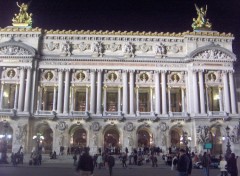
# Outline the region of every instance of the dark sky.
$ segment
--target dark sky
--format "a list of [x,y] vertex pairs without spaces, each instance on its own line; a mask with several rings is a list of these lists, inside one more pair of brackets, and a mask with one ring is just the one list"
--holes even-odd
[[[77,0],[32,0],[32,2],[29,10],[33,15],[33,27],[38,27],[46,29],[87,30],[102,30],[141,31],[174,32],[183,32],[188,30],[192,31],[191,25],[192,23],[192,18],[196,17],[196,13],[194,3],[198,4],[198,6],[202,6],[208,3],[208,11],[207,16],[213,25],[213,30],[221,32],[230,32],[234,34],[236,38],[234,42],[234,52],[240,57],[240,0]],[[18,13],[18,8],[16,5],[16,0],[0,0],[0,27],[3,28],[10,25],[14,13]],[[19,0],[19,2],[27,2],[30,0]]]

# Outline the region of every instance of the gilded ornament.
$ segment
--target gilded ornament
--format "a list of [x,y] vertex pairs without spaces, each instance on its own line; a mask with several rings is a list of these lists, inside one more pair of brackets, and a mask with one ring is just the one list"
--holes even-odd
[[12,25],[18,27],[32,27],[32,13],[28,14],[30,13],[27,12],[30,5],[31,1],[27,3],[28,4],[22,3],[20,6],[17,1],[16,5],[17,3],[17,5],[20,9],[18,14],[15,14],[15,16],[12,20]]
[[196,18],[198,19],[193,18],[193,22],[192,27],[194,30],[211,30],[212,26],[212,25],[209,21],[209,19],[206,19],[207,9],[207,4],[205,10],[204,7],[199,8],[195,3],[195,8],[197,12],[198,17]]

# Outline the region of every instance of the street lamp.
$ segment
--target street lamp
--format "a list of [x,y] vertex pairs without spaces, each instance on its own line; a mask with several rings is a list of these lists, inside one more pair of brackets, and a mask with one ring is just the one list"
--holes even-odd
[[42,133],[37,133],[37,134],[33,136],[33,140],[36,140],[36,150],[35,148],[36,152],[36,153],[40,153],[42,149],[40,147],[40,142],[41,144],[44,139],[44,136],[40,134]]
[[230,156],[232,152],[231,150],[230,139],[229,133],[230,129],[227,125],[226,129],[227,135],[227,144],[226,147],[227,145],[226,154],[225,156],[227,160]]

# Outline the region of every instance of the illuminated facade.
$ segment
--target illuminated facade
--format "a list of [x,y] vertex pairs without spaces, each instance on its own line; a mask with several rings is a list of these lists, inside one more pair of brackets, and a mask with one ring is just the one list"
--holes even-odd
[[[54,150],[59,152],[60,146],[68,147],[75,146],[90,146],[92,153],[96,153],[98,148],[136,148],[140,146],[160,146],[165,152],[169,146],[177,147],[190,146],[192,151],[202,152],[204,143],[213,143],[212,153],[218,154],[226,151],[226,142],[222,137],[226,136],[225,128],[229,125],[233,152],[240,153],[237,146],[240,140],[237,138],[239,117],[235,92],[233,63],[237,60],[232,50],[233,35],[211,31],[175,33],[165,33],[90,31],[48,31],[37,28],[19,28],[9,27],[0,30],[0,56],[1,90],[0,95],[1,133],[7,133],[13,136],[9,138],[9,148],[16,152],[22,144],[26,152],[31,152],[34,145],[33,136],[39,133],[45,137],[42,143],[46,152]],[[8,123],[8,128],[2,127]]]

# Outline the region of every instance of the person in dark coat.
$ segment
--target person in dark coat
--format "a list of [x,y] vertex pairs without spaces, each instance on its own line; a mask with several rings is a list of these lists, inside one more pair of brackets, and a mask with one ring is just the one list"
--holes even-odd
[[93,174],[94,167],[93,164],[93,160],[92,156],[89,155],[89,149],[90,148],[86,147],[84,148],[84,152],[79,158],[78,164],[76,170],[78,173],[80,170],[80,175],[89,176]]
[[188,176],[190,176],[192,171],[192,159],[190,153],[187,153],[187,155],[189,159],[188,173]]
[[237,165],[236,158],[234,153],[231,153],[231,155],[227,162],[227,169],[228,173],[232,174],[230,175],[233,176],[238,176],[238,170]]
[[112,176],[112,168],[114,167],[115,163],[115,159],[110,153],[107,157],[107,160],[106,160],[108,164],[109,170],[109,175]]
[[188,156],[187,156],[185,151],[184,149],[180,149],[180,153],[179,158],[177,164],[177,166],[178,176],[188,176],[189,166],[190,161]]

